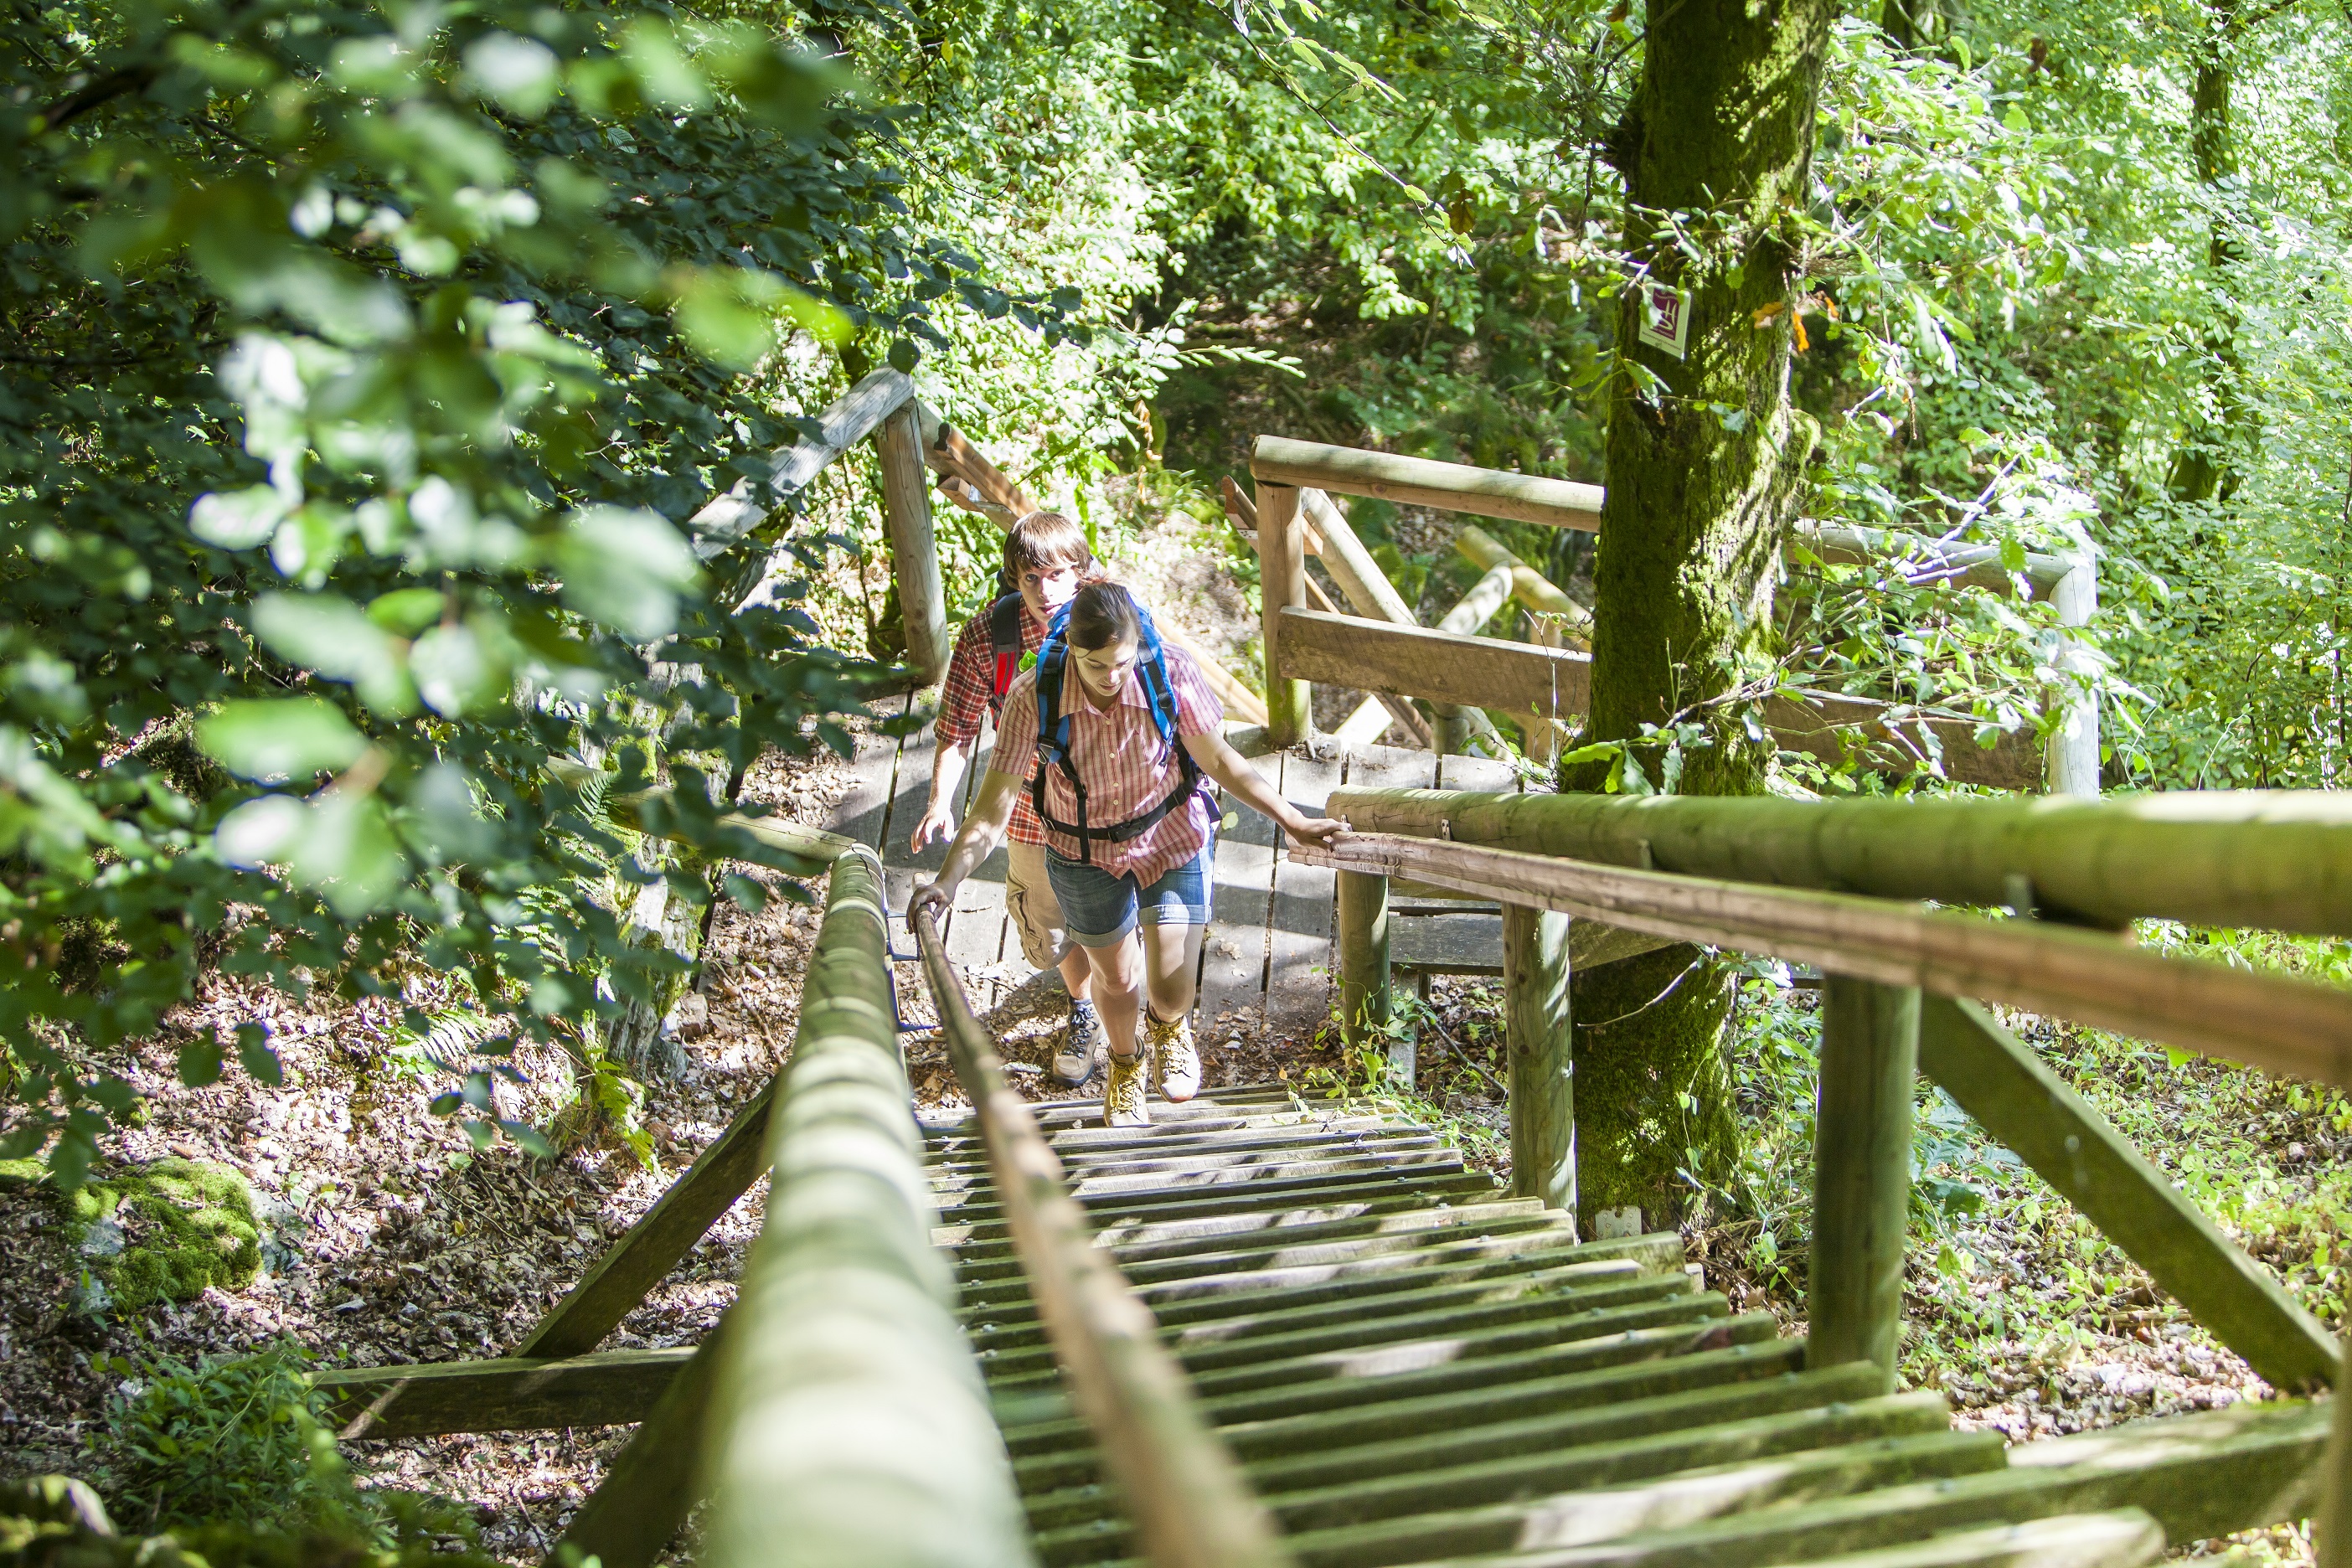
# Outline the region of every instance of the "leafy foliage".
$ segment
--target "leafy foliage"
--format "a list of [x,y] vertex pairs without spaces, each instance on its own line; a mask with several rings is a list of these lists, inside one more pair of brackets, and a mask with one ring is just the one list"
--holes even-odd
[[[822,345],[853,341],[910,364],[946,306],[1057,329],[1068,302],[1000,291],[961,250],[903,228],[890,116],[857,108],[839,70],[794,40],[796,19],[716,20],[665,11],[94,0],[12,12],[0,60],[0,1029],[19,1116],[0,1154],[51,1151],[69,1184],[132,1097],[105,1056],[152,1033],[204,965],[358,995],[395,990],[404,963],[465,975],[478,1003],[535,1034],[593,1027],[675,957],[628,941],[605,879],[649,880],[583,795],[542,776],[551,754],[599,763],[623,785],[675,778],[671,827],[701,850],[757,856],[717,829],[711,800],[763,747],[843,742],[825,716],[856,708],[865,668],[818,644],[794,597],[820,542],[772,521],[743,537],[695,534],[689,514],[812,426],[793,411],[834,384]],[[274,1082],[276,1062],[257,1028],[184,1047],[182,1077],[207,1083],[229,1054]],[[735,615],[773,549],[780,593]]]
[[346,1528],[372,1536],[383,1521],[382,1510],[353,1486],[324,1417],[323,1399],[310,1386],[307,1352],[291,1343],[241,1356],[206,1356],[191,1363],[109,1356],[104,1369],[123,1379],[88,1442],[94,1468],[116,1520],[151,1531],[229,1520],[263,1529]]

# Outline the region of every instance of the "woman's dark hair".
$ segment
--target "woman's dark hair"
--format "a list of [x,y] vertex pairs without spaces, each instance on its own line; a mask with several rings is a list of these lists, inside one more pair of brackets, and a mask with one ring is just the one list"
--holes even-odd
[[1090,583],[1080,587],[1069,604],[1066,640],[1071,647],[1092,651],[1130,639],[1140,640],[1141,622],[1138,608],[1125,586],[1108,583]]

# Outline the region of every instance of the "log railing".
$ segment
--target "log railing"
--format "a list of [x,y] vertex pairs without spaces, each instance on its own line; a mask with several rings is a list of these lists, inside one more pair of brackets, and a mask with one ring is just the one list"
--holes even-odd
[[[1497,700],[1476,701],[1521,725],[1531,752],[1545,754],[1560,719],[1584,711],[1583,679],[1564,670],[1560,649],[1441,633],[1409,640],[1391,635],[1399,618],[1358,603],[1359,615],[1313,618],[1303,558],[1316,546],[1344,587],[1353,559],[1330,548],[1328,492],[1362,496],[1475,515],[1600,531],[1605,493],[1596,486],[1275,437],[1259,437],[1250,466],[1265,525],[1254,534],[1261,560],[1270,740],[1286,747],[1306,738],[1308,683],[1318,680],[1458,706],[1463,686],[1497,680]],[[2023,734],[2006,735],[1990,750],[1977,745],[1972,721],[1894,718],[1885,704],[1835,693],[1768,700],[1763,720],[1783,747],[1837,762],[1853,731],[1920,758],[1929,753],[1922,731],[1933,735],[1946,774],[1962,783],[2091,796],[2098,793],[2099,746],[2095,702],[2079,693],[2060,693],[2061,716],[2044,758]],[[1838,524],[1800,524],[1793,542],[1820,562],[1871,563],[1911,582],[1948,580],[2007,589],[2012,581],[1996,548]],[[1532,610],[1556,617],[1568,641],[1583,641],[1590,616],[1524,563],[1473,528],[1465,552],[1478,565],[1512,567],[1515,595]],[[2063,626],[2086,626],[2096,608],[2095,568],[2090,560],[2031,554],[2021,574],[2053,599]],[[2091,655],[2078,637],[2061,655],[2062,668],[2084,670]],[[1524,702],[1533,689],[1559,694],[1551,707]]]
[[1160,1339],[1154,1320],[1095,1241],[1083,1212],[1065,1184],[1063,1169],[1024,1100],[1010,1087],[992,1038],[974,1016],[929,913],[916,920],[916,935],[953,1068],[973,1107],[1013,1241],[1077,1408],[1095,1431],[1108,1472],[1127,1501],[1144,1555],[1153,1568],[1285,1568],[1293,1561],[1230,1453],[1208,1425],[1183,1374]]
[[[1825,981],[1808,1352],[1819,1363],[1869,1360],[1894,1377],[1908,1185],[1913,1073],[1923,1069],[2274,1386],[2293,1394],[2334,1384],[2342,1363],[2331,1334],[1979,1003],[1991,1000],[2352,1089],[2352,992],[2140,950],[2127,930],[2135,918],[2352,934],[2352,811],[2338,795],[2216,794],[2119,802],[1802,802],[1338,790],[1327,809],[1352,826],[1329,849],[1297,855],[1338,870],[1343,1027],[1360,1045],[1388,1013],[1382,935],[1391,878],[1499,901],[1506,907],[1505,998],[1517,1189],[1564,1207],[1575,1205],[1568,984],[1574,926],[1614,929],[1819,965]],[[2010,905],[2006,921],[1924,905]]]

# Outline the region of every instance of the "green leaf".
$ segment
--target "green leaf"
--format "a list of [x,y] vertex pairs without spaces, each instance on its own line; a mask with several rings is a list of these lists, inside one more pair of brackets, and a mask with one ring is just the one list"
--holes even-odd
[[474,89],[512,113],[528,120],[540,118],[552,103],[560,84],[558,61],[553,52],[539,41],[501,32],[484,36],[467,47],[464,58],[466,76]]
[[394,591],[381,595],[368,603],[365,613],[369,620],[394,635],[411,638],[443,617],[449,597],[438,589],[418,587]]
[[282,1065],[274,1050],[269,1047],[268,1030],[260,1024],[248,1022],[238,1026],[236,1033],[240,1063],[247,1072],[258,1081],[271,1088],[282,1087],[284,1079]]
[[291,868],[298,879],[319,891],[338,916],[352,920],[376,909],[404,879],[408,867],[380,804],[371,794],[331,789],[310,805],[309,820],[292,849]]
[[761,882],[736,873],[727,873],[722,879],[722,886],[730,897],[747,912],[756,914],[764,909],[768,897],[766,889]]
[[467,626],[438,626],[419,637],[409,653],[409,665],[418,689],[427,706],[444,716],[457,718],[504,696],[507,685],[505,662],[492,655],[474,628]]
[[351,602],[335,595],[269,594],[256,601],[249,613],[254,630],[265,645],[289,662],[304,666],[329,679],[350,683],[369,707],[391,716],[404,716],[415,710],[416,694],[394,637]]
[[209,493],[199,498],[190,510],[190,529],[198,538],[225,549],[237,550],[256,547],[270,540],[282,520],[299,500],[299,495],[291,496],[265,484],[236,491]]
[[339,710],[317,698],[232,701],[196,725],[199,747],[233,773],[258,782],[277,783],[310,778],[320,773],[349,767],[365,751],[367,742]]
[[650,510],[601,506],[584,509],[570,518],[556,554],[565,601],[579,612],[643,644],[667,635],[676,625],[678,597],[699,578],[692,550],[667,521]]
[[222,1072],[224,1054],[216,1037],[209,1036],[182,1047],[178,1054],[177,1071],[181,1082],[190,1088],[204,1088],[218,1080]]

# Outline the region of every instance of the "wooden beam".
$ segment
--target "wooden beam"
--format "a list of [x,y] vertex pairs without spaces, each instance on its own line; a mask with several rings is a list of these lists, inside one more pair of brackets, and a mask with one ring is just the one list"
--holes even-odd
[[[1390,967],[1389,882],[1385,877],[1343,872],[1337,877],[1337,937],[1340,956],[1340,1016],[1343,1039],[1350,1048],[1360,1049],[1383,1031],[1391,1016],[1391,978]],[[1395,1047],[1389,1048],[1391,1067],[1401,1067],[1406,1085],[1412,1081],[1409,1045],[1405,1061],[1398,1063]]]
[[1808,1278],[1808,1364],[1818,1368],[1855,1361],[1877,1365],[1884,1393],[1894,1393],[1900,1349],[1905,1245],[1907,1232],[1920,997],[1916,987],[1880,985],[1832,974],[1825,982],[1815,1142],[1815,1204]]
[[1919,1033],[1920,1067],[1997,1141],[2011,1150],[2147,1272],[2151,1279],[2277,1389],[2301,1393],[2333,1383],[2338,1356],[2337,1342],[2263,1267],[2233,1243],[2100,1112],[2064,1084],[2031,1047],[2020,1041],[1975,1002],[1937,997],[1925,1004]]
[[914,396],[914,383],[903,373],[887,367],[869,374],[816,417],[822,435],[803,439],[770,456],[765,483],[740,480],[689,518],[687,530],[698,560],[709,562],[740,542],[803,489],[818,472],[867,436]]
[[[2003,548],[1997,544],[1949,542],[1906,530],[1885,530],[1836,522],[1800,519],[1791,530],[1791,543],[1825,563],[1861,565],[1890,573],[1916,585],[1943,581],[2006,594],[2013,588],[2012,575],[2002,560]],[[2052,591],[2070,569],[2069,562],[2058,556],[2029,552],[2022,574],[2040,590]]]
[[1969,906],[2004,906],[2023,899],[2039,912],[2113,928],[2144,917],[2206,926],[2252,926],[2352,937],[2352,793],[2200,790],[2098,801],[2053,798],[1800,801],[1779,798],[1544,795],[1342,788],[1330,795],[1330,815],[1348,815],[1359,827],[1702,877]]
[[[1994,1001],[2352,1090],[2352,992],[2328,985],[2149,952],[2102,933],[2042,922],[1984,920],[1874,900],[1630,870],[1473,846],[1379,835],[1349,834],[1328,847],[1294,850],[1301,861],[1420,880],[1507,902],[1522,902],[1665,937],[1819,965],[1828,974]],[[1334,792],[1331,815],[1350,817],[1350,805]]]
[[649,1568],[677,1534],[701,1499],[698,1484],[703,1458],[704,1421],[728,1321],[723,1319],[668,1384],[597,1486],[572,1518],[542,1568],[573,1568],[584,1559],[597,1559],[604,1568]]
[[767,1149],[772,1176],[762,1232],[750,1257],[714,1380],[705,1442],[702,1562],[713,1568],[764,1568],[783,1553],[810,1563],[1024,1563],[1028,1539],[1008,1458],[969,1343],[956,1321],[950,1266],[929,1242],[934,1215],[897,1038],[881,867],[868,851],[842,858],[832,873],[826,913],[808,964],[799,1024],[771,1122]]
[[1311,680],[1541,718],[1584,711],[1589,686],[1589,657],[1495,638],[1461,636],[1292,608],[1272,618],[1284,670]]
[[502,1358],[326,1371],[313,1377],[342,1439],[382,1438],[631,1423],[641,1420],[692,1355],[691,1349],[608,1352],[560,1359]]
[[[1375,743],[1391,721],[1402,729],[1416,747],[1428,748],[1433,741],[1429,724],[1409,700],[1386,693],[1373,693],[1333,736],[1344,745]],[[1229,476],[1221,480],[1221,491],[1229,521],[1255,553],[1258,548],[1256,505]],[[1328,613],[1339,613],[1311,573],[1306,574],[1307,595],[1314,606]],[[1305,528],[1305,548],[1307,554],[1319,554],[1322,540],[1310,525]],[[1368,710],[1376,708],[1389,716],[1377,729],[1370,729],[1374,718]],[[1264,725],[1263,704],[1258,703],[1259,716],[1249,721]]]
[[1007,513],[1000,524],[1007,528],[1031,511],[1039,510],[1037,502],[1019,483],[1003,473],[951,426],[942,423],[928,406],[918,404],[918,416],[921,423],[921,449],[926,463],[941,475],[957,479],[975,490],[980,500]]
[[1250,472],[1261,482],[1315,487],[1328,491],[1593,531],[1600,528],[1601,487],[1262,435],[1255,444]]
[[[1351,525],[1328,496],[1317,489],[1300,489],[1302,513],[1314,529],[1319,529],[1324,538],[1322,559],[1359,616],[1400,626],[1418,626],[1418,618],[1353,531]],[[1444,739],[1446,752],[1460,752],[1472,737],[1496,738],[1494,723],[1476,709],[1442,703],[1437,710],[1435,733]]]
[[1513,1160],[1513,1195],[1540,1199],[1548,1208],[1565,1210],[1572,1218],[1578,1208],[1570,990],[1571,920],[1561,914],[1507,903],[1502,910],[1506,1028],[1509,1060],[1508,1109]]
[[1490,572],[1499,569],[1508,572],[1512,595],[1530,611],[1557,618],[1563,633],[1564,646],[1589,650],[1592,624],[1592,614],[1480,529],[1465,524],[1456,535],[1455,549],[1464,558]]
[[899,599],[908,662],[929,683],[944,676],[952,646],[946,621],[946,604],[920,447],[916,408],[904,405],[886,419],[875,434],[884,506],[885,524]]
[[1298,744],[1311,733],[1311,694],[1307,677],[1291,668],[1280,630],[1284,616],[1300,613],[1305,601],[1303,541],[1299,520],[1300,494],[1294,487],[1268,484],[1259,487],[1261,584],[1268,739],[1278,749]]
[[1776,694],[1763,702],[1763,721],[1780,748],[1813,755],[1832,766],[1839,765],[1859,740],[1894,750],[1895,761],[1880,761],[1874,771],[1905,773],[1932,755],[1921,731],[1934,735],[1945,775],[1956,782],[2023,793],[2040,789],[2043,767],[2030,731],[2002,731],[1990,748],[1978,745],[1974,721],[1946,719],[1888,719],[1889,706],[1875,700],[1816,690],[1795,699]]
[[692,1250],[713,1226],[764,1173],[765,1136],[776,1088],[772,1079],[735,1114],[727,1127],[527,1336],[512,1353],[521,1359],[566,1358],[592,1352]]
[[[2352,1568],[2352,1393],[2331,1400],[2331,1420],[2324,1463],[2321,1502],[2315,1521],[2315,1568]],[[2352,1391],[2352,1334],[2347,1334],[2336,1387]]]

